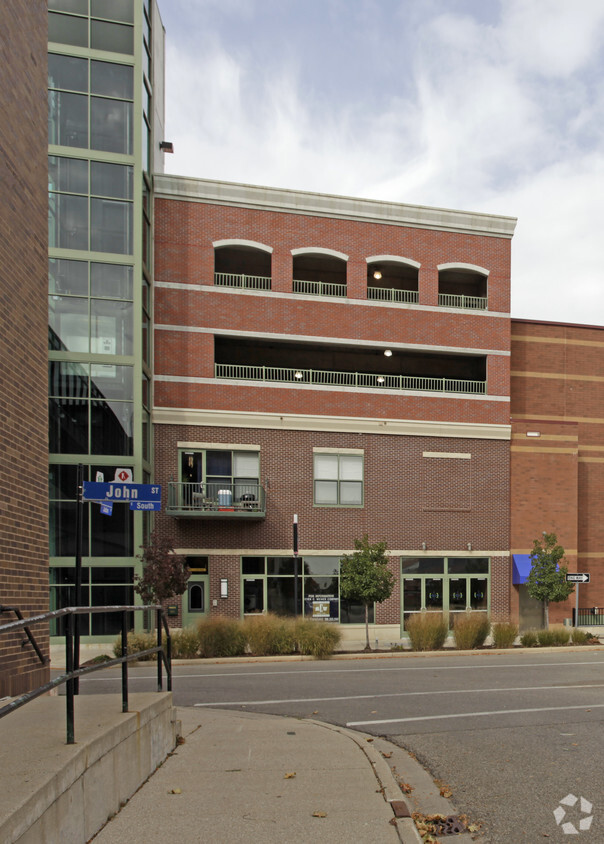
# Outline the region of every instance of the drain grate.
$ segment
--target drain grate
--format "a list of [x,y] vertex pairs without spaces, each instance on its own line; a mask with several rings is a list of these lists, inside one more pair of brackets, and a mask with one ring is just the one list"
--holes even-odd
[[463,833],[468,831],[465,825],[458,816],[453,815],[437,819],[432,819],[431,822],[433,826],[433,834],[438,836],[451,835]]

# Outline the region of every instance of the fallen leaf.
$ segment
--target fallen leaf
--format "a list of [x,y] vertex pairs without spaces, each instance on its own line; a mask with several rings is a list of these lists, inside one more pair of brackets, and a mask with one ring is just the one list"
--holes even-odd
[[167,793],[172,794],[181,794],[182,792],[180,788],[175,788],[173,789],[172,789]]
[[367,738],[366,741],[369,742],[369,743],[374,741],[374,739],[372,738]]
[[314,710],[312,714],[318,714],[318,710]]
[[293,778],[296,776],[296,772],[287,772],[289,773],[285,773],[284,778],[286,779]]
[[377,710],[373,710],[369,713],[372,714],[376,714],[377,712]]
[[183,736],[179,735],[178,735],[176,739],[176,745],[178,746],[183,745],[186,741],[186,740]]
[[392,756],[392,752],[382,752],[382,756],[385,758],[391,758]]
[[440,795],[443,797],[448,798],[452,797],[452,793],[451,790],[446,787],[442,787],[440,790]]
[[327,813],[322,811],[316,811],[311,815],[314,817],[323,818],[327,817]]

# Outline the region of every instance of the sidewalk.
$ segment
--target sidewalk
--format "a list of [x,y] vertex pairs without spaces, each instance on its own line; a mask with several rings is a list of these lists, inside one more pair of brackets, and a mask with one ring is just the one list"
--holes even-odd
[[329,842],[416,844],[421,841],[410,818],[396,818],[391,801],[403,801],[403,796],[376,739],[318,722],[258,714],[204,709],[178,708],[183,742],[119,813],[94,837],[94,844],[156,844],[175,841],[186,843],[209,841],[227,844],[257,840],[265,844],[309,841],[317,838]]

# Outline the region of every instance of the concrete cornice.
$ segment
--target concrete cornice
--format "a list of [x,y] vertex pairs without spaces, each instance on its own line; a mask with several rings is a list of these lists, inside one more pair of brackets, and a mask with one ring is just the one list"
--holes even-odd
[[512,217],[438,208],[285,189],[168,175],[156,174],[154,178],[155,197],[204,203],[235,206],[268,211],[338,218],[400,226],[509,238],[513,236],[517,219]]
[[338,433],[366,433],[411,436],[448,437],[471,439],[510,440],[512,426],[497,424],[459,423],[416,420],[387,419],[290,414],[280,414],[211,410],[201,410],[182,408],[159,408],[155,407],[152,416],[153,424],[284,430],[323,431]]

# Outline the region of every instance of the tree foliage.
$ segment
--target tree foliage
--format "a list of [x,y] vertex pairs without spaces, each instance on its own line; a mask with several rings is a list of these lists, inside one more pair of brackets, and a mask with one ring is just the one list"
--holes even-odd
[[558,544],[556,533],[544,533],[542,540],[534,540],[530,558],[532,567],[526,582],[528,594],[533,598],[542,602],[544,611],[544,618],[546,629],[549,624],[548,606],[550,602],[558,602],[566,600],[574,590],[574,586],[566,581],[567,567],[564,563],[564,548]]
[[172,546],[168,541],[159,537],[154,530],[151,535],[149,544],[142,546],[142,553],[137,557],[143,562],[143,571],[142,576],[135,575],[135,582],[134,589],[141,598],[144,604],[157,604],[176,596],[181,595],[185,592],[190,575],[184,556],[175,554]]
[[380,603],[391,596],[395,582],[395,577],[388,567],[388,556],[386,552],[386,542],[369,543],[368,537],[366,533],[361,540],[354,539],[355,552],[349,555],[342,556],[340,563],[340,595],[342,599],[357,601],[363,604],[365,608],[366,650],[370,650],[369,639],[369,607],[375,603]]

